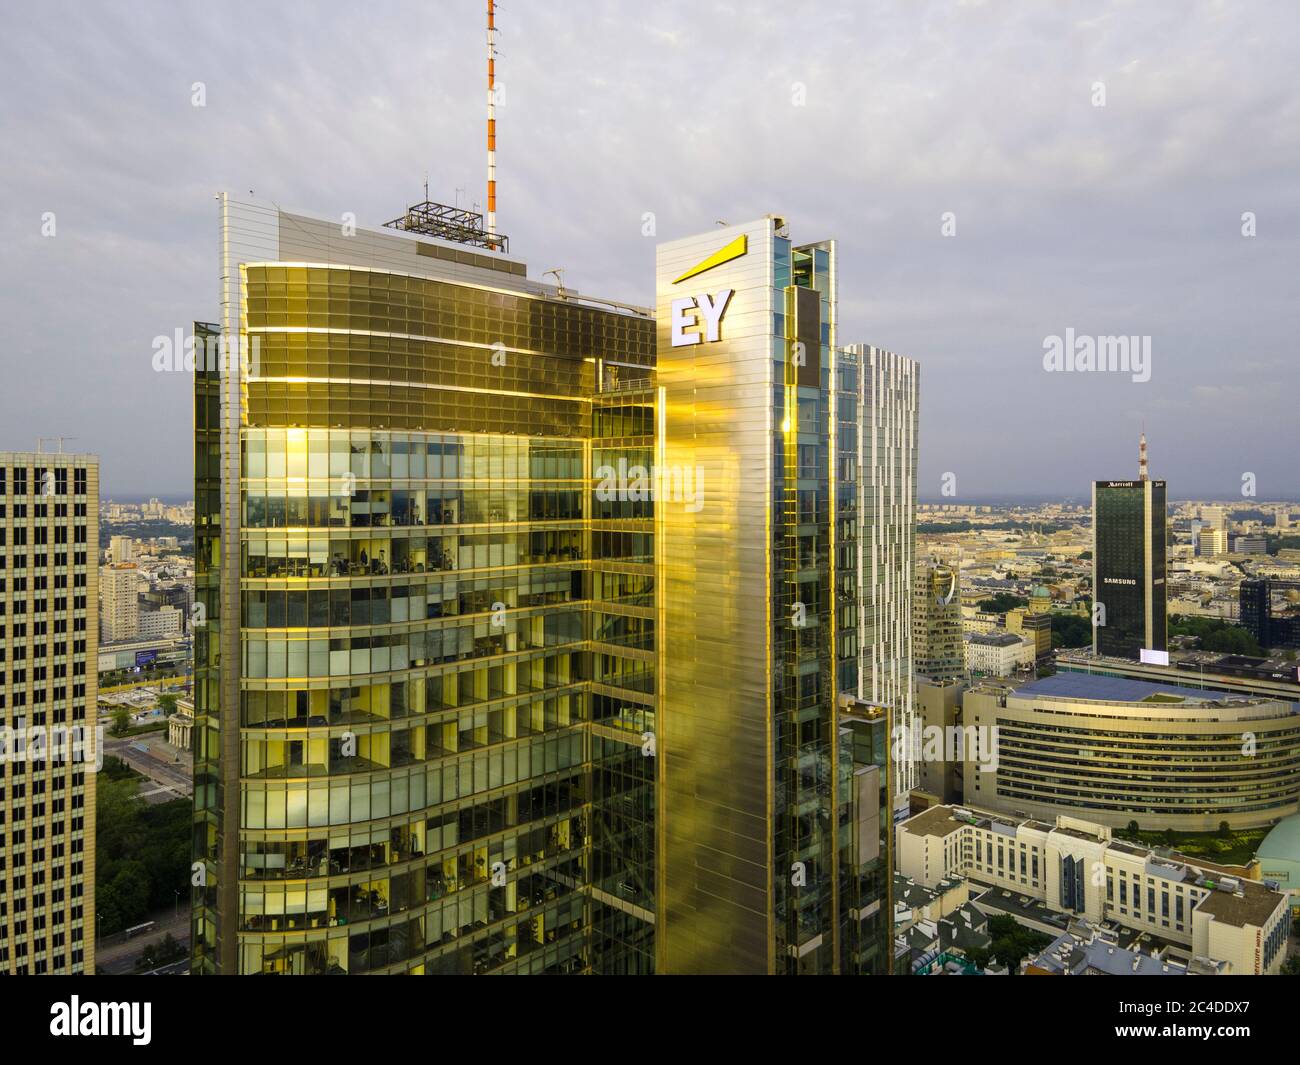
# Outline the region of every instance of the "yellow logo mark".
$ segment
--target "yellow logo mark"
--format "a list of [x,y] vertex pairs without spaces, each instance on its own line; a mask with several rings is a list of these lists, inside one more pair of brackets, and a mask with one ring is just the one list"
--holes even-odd
[[672,284],[677,284],[687,279],[703,273],[717,266],[745,255],[747,251],[747,236],[743,234],[737,238],[689,269],[674,280]]

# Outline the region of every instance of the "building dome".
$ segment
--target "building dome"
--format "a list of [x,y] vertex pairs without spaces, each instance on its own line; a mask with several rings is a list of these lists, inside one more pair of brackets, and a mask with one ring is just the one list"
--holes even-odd
[[1260,874],[1263,879],[1277,881],[1280,890],[1291,892],[1293,908],[1300,904],[1300,813],[1283,819],[1276,824],[1260,844],[1256,854],[1261,866]]

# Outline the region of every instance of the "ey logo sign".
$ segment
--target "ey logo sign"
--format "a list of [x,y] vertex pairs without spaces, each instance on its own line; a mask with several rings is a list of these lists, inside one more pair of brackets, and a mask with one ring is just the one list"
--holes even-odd
[[[714,294],[703,293],[673,300],[671,306],[671,346],[683,346],[697,344],[702,341],[713,342],[720,340],[720,322],[735,291],[731,289],[724,289]],[[745,255],[747,250],[747,236],[743,234],[683,273],[673,281],[674,285],[699,275],[717,266]],[[697,331],[701,326],[704,333]]]

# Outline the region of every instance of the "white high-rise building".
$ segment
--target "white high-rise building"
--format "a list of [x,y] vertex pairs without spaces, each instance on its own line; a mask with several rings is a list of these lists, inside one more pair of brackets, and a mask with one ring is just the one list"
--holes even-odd
[[[851,345],[841,354],[837,417],[842,427],[840,435],[841,483],[836,515],[843,551],[836,563],[840,619],[839,688],[863,701],[889,707],[896,735],[915,736],[911,589],[915,549],[916,484],[920,368],[915,360],[868,345]],[[915,757],[895,759],[894,802],[906,806],[908,792],[918,785]],[[853,483],[851,500],[844,495],[846,473]],[[856,614],[850,623],[845,613]]]
[[1198,532],[1198,554],[1202,557],[1216,557],[1227,553],[1227,537],[1222,528],[1211,525],[1205,525]]
[[101,643],[112,643],[136,638],[138,634],[138,604],[139,570],[133,562],[108,564],[100,569],[100,591]]
[[134,542],[132,538],[127,536],[114,536],[110,538],[109,559],[110,563],[120,563],[131,562],[134,557]]

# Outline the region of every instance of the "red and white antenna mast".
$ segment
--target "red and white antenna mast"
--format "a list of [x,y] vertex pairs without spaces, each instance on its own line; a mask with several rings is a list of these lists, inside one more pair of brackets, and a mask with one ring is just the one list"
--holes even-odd
[[486,228],[489,236],[496,236],[496,162],[495,158],[496,144],[495,95],[495,38],[496,34],[495,19],[495,0],[487,0],[487,144],[487,213]]

